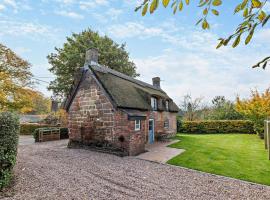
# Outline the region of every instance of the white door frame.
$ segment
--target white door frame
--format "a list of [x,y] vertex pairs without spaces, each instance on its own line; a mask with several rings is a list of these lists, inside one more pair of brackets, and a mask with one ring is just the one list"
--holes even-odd
[[[152,121],[153,137],[153,143],[155,140],[155,120],[153,119],[149,119],[149,122],[151,121]],[[148,124],[148,143],[150,143],[151,139],[150,141],[149,127],[149,123]]]

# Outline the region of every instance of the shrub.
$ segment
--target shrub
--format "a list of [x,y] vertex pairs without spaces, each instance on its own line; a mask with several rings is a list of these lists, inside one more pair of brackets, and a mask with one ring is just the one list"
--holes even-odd
[[12,176],[12,170],[16,162],[17,148],[18,143],[19,125],[19,119],[17,115],[11,113],[5,112],[4,113],[0,113],[0,191],[4,186],[8,185]]
[[24,124],[20,124],[20,135],[29,135],[34,134],[32,133],[36,130],[35,129],[44,127],[49,126],[44,124],[30,123],[26,123]]
[[246,120],[210,120],[208,121],[183,121],[179,127],[178,125],[178,132],[187,133],[255,133],[253,127],[254,126],[253,122]]
[[[65,139],[69,138],[68,133],[68,131],[69,133],[68,128],[61,127],[60,130],[60,139]],[[38,142],[39,140],[38,135],[38,131],[39,133],[40,128],[38,128],[33,132],[33,136],[35,140],[35,142]],[[52,128],[56,128],[54,127],[42,127],[48,129]]]
[[243,115],[254,123],[254,130],[262,139],[264,136],[264,121],[269,115],[270,117],[270,100],[269,102],[270,96],[270,88],[268,88],[265,92],[261,93],[258,92],[257,89],[251,91],[251,95],[250,98],[241,100],[238,96],[236,106],[237,111]]

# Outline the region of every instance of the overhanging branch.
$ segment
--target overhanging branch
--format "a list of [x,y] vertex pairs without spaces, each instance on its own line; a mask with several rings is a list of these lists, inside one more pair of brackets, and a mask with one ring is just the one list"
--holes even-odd
[[267,64],[270,60],[270,56],[269,56],[265,58],[264,59],[253,66],[252,67],[252,68],[261,67],[261,65],[263,69],[265,69],[267,65]]

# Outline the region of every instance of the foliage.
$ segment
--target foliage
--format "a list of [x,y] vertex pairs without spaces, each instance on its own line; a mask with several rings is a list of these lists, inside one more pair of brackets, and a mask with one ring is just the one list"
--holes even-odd
[[67,116],[68,116],[65,110],[64,109],[60,109],[56,112],[51,112],[43,121],[44,123],[48,125],[52,125],[57,126],[55,125],[60,125],[64,127],[66,127],[68,122]]
[[19,127],[19,117],[14,114],[6,112],[2,112],[4,113],[0,113],[0,191],[4,186],[8,185],[12,176],[12,170],[16,162],[17,148],[18,141]]
[[68,117],[67,112],[63,109],[59,109],[56,113],[57,118],[58,116],[58,121],[61,126],[63,127],[67,127],[68,123]]
[[270,116],[270,92],[268,88],[264,93],[261,94],[256,90],[251,91],[251,97],[248,99],[244,99],[242,100],[238,97],[237,99],[236,108],[238,112],[244,115],[247,119],[251,120],[254,124],[254,129],[258,135],[262,138],[263,138],[264,122],[265,119]]
[[50,98],[45,97],[41,92],[33,91],[33,90],[28,92],[30,93],[29,101],[28,105],[23,107],[20,111],[21,113],[34,114],[46,114],[50,112],[51,105],[51,101]]
[[[56,127],[45,127],[47,126],[44,127],[35,129],[32,133],[33,136],[35,140],[35,142],[38,142],[39,140],[39,134],[38,134],[40,130],[44,129],[49,130],[52,128],[56,129],[54,128]],[[60,139],[68,139],[69,135],[68,136],[69,131],[68,128],[63,127],[59,127],[60,131]]]
[[[233,40],[232,45],[233,48],[237,46],[240,43],[241,37],[245,36],[245,44],[247,45],[251,40],[255,31],[259,27],[264,27],[268,21],[270,17],[266,10],[266,4],[269,0],[240,0],[235,7],[233,12],[238,15],[241,13],[242,18],[241,22],[233,33],[226,38],[220,38],[217,47],[218,48],[222,46],[227,46],[229,42]],[[146,15],[148,11],[152,14],[158,9],[160,1],[166,9],[170,5],[175,15],[177,11],[182,11],[184,7],[189,5],[190,1],[188,0],[144,0],[143,3],[136,8],[135,11],[142,10],[142,16]],[[208,20],[209,15],[218,16],[220,12],[219,7],[223,4],[223,0],[198,0],[198,6],[201,10],[202,14],[196,25],[200,24],[203,29],[209,29],[210,27]],[[266,67],[267,63],[270,59],[270,57],[268,57],[263,60],[254,66],[255,67],[261,66],[264,68]]]
[[128,75],[134,77],[139,76],[136,72],[136,67],[134,63],[129,59],[129,55],[125,48],[125,44],[120,45],[114,42],[113,40],[106,36],[101,36],[96,32],[88,29],[78,34],[73,33],[71,37],[67,37],[67,41],[64,43],[63,48],[55,48],[56,53],[52,53],[47,57],[49,62],[52,66],[49,70],[56,75],[56,79],[50,83],[49,89],[53,91],[56,94],[63,97],[67,94],[73,81],[73,77],[78,68],[82,67],[84,65],[85,57],[85,53],[87,49],[94,48],[98,49],[99,53],[99,64],[104,65]]
[[49,113],[45,119],[43,121],[44,124],[51,125],[58,125],[59,121],[59,118],[58,117],[55,113],[51,112],[53,113]]
[[212,106],[210,111],[207,117],[207,119],[216,120],[236,120],[243,119],[243,116],[239,113],[236,111],[234,103],[228,100],[226,100],[224,96],[216,96],[212,101]]
[[258,138],[254,135],[242,134],[222,134],[196,135],[194,134],[190,135],[185,134],[177,136],[180,142],[170,145],[170,147],[182,149],[185,149],[185,152],[169,160],[168,163],[174,165],[181,166],[206,172],[235,178],[258,183],[270,185],[270,170],[268,157],[264,147],[263,141]]
[[32,75],[30,71],[30,64],[26,61],[21,58],[12,51],[12,50],[1,44],[0,45],[0,111],[7,110],[19,110],[28,105],[29,105],[29,98],[31,97],[31,93],[28,88],[31,84],[31,77]]
[[38,128],[40,128],[48,126],[49,125],[44,124],[32,123],[22,123],[24,124],[20,124],[20,135],[29,135],[33,134],[34,131]]
[[181,122],[181,126],[178,127],[178,132],[185,133],[236,133],[254,133],[253,126],[254,125],[251,121],[245,120],[209,120],[207,121],[183,121]]
[[198,118],[197,112],[201,109],[201,105],[202,97],[196,98],[194,99],[190,96],[192,95],[186,94],[188,95],[185,95],[183,100],[180,106],[181,106],[180,109],[184,116],[184,119],[191,121],[192,121]]

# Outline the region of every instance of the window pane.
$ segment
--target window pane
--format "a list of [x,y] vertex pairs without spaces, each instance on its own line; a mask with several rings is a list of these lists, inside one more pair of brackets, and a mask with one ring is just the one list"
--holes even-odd
[[140,120],[135,120],[135,130],[140,130]]
[[157,99],[153,97],[151,99],[151,105],[152,109],[156,110],[157,108]]

